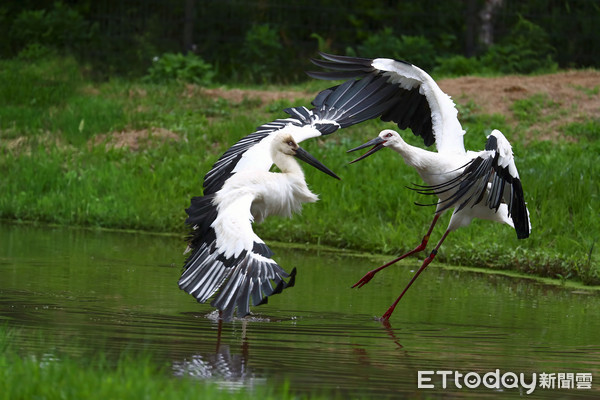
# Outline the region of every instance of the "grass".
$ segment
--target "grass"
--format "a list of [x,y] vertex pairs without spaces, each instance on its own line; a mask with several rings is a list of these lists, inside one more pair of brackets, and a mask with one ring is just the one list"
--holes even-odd
[[122,129],[132,122],[125,119],[123,111],[123,102],[119,99],[101,96],[94,96],[82,90],[85,83],[74,60],[61,58],[48,60],[28,65],[23,62],[13,60],[3,61],[0,71],[0,78],[4,83],[0,89],[0,127],[3,137],[15,137],[25,135],[37,135],[44,132],[61,133],[62,139],[69,143],[81,145],[90,137],[96,134],[113,130]]
[[575,89],[579,90],[585,94],[590,98],[596,96],[600,93],[600,85],[597,85],[593,87],[584,87],[580,85],[575,85]]
[[512,111],[517,119],[526,127],[527,127],[541,120],[544,121],[552,120],[560,117],[557,113],[559,110],[559,103],[549,99],[547,95],[538,93],[524,99],[516,100],[513,104]]
[[[234,101],[211,97],[197,87],[178,83],[164,85],[122,81],[94,84],[84,79],[68,59],[32,65],[1,61],[9,67],[0,69],[4,83],[0,98],[0,219],[179,233],[185,235],[184,212],[191,197],[200,194],[203,177],[223,151],[262,123],[285,116],[281,109],[290,105],[308,105],[311,98],[300,93],[295,101],[279,100],[265,104],[253,99]],[[492,126],[503,131],[512,142],[534,228],[530,239],[519,241],[511,228],[485,221],[475,221],[469,227],[452,234],[441,249],[437,259],[455,264],[513,270],[554,278],[578,280],[586,284],[600,284],[597,243],[600,232],[598,205],[600,167],[596,161],[600,150],[598,120],[562,126],[564,134],[578,141],[525,141],[519,135],[520,129],[507,123],[504,116],[481,114],[476,104],[459,105],[466,129],[465,146],[472,149],[482,148]],[[323,140],[306,141],[303,145],[342,177],[341,183],[315,170],[305,167],[308,182],[322,201],[305,207],[302,215],[291,219],[271,218],[254,229],[266,240],[319,244],[395,255],[414,247],[432,218],[433,209],[411,205],[425,199],[404,187],[419,182],[418,176],[390,151],[384,151],[358,164],[346,165],[353,157],[344,151],[372,138],[384,127],[394,127],[379,121],[370,121],[339,132]],[[121,130],[128,132],[150,128],[161,128],[177,134],[178,140],[151,139],[137,150],[89,144],[95,136]],[[535,96],[515,102],[513,109],[520,125],[528,127],[548,109],[554,118],[561,118],[555,104],[543,96]],[[435,229],[432,242],[441,236],[449,216]],[[42,81],[53,90],[35,90]],[[421,145],[419,138],[405,135],[414,145]],[[313,81],[304,88],[315,93]],[[30,80],[18,78],[22,74]]]
[[216,383],[208,381],[200,381],[189,378],[175,378],[167,365],[161,365],[155,362],[150,354],[125,354],[113,359],[101,352],[88,357],[79,359],[48,353],[37,355],[30,354],[23,356],[12,344],[19,331],[0,326],[0,395],[0,399],[13,400],[37,399],[41,400],[68,399],[178,399],[226,399],[230,400],[243,399],[324,399],[330,397],[317,395],[302,396],[291,393],[286,385],[278,388],[260,385],[250,388],[242,388],[237,390],[221,388]]
[[569,124],[562,127],[562,130],[565,135],[578,140],[582,138],[588,141],[596,141],[600,140],[600,119],[593,119],[583,122],[578,122]]

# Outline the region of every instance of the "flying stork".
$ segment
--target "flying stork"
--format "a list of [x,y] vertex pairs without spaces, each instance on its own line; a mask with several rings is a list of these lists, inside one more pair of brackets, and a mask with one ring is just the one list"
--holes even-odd
[[314,64],[334,71],[328,72],[308,72],[310,76],[321,79],[348,79],[352,82],[366,79],[385,82],[378,87],[380,92],[386,91],[387,108],[381,115],[381,120],[395,122],[401,130],[411,128],[412,132],[423,139],[426,146],[436,145],[437,153],[407,144],[397,132],[389,129],[384,130],[374,139],[348,152],[374,146],[369,151],[352,162],[361,160],[386,147],[393,149],[403,158],[406,164],[415,168],[426,185],[417,185],[413,189],[422,194],[438,196],[433,220],[421,242],[416,248],[376,269],[368,272],[353,287],[361,287],[370,281],[376,273],[406,257],[425,250],[433,229],[441,215],[449,209],[454,209],[446,231],[401,294],[381,318],[384,323],[388,321],[399,301],[415,280],[432,261],[449,233],[457,228],[469,225],[473,218],[485,219],[507,224],[515,229],[518,238],[523,239],[529,236],[531,228],[523,191],[510,143],[499,130],[494,130],[487,136],[484,151],[465,151],[463,140],[464,131],[457,117],[458,113],[454,103],[448,95],[444,93],[429,75],[418,67],[406,62],[383,58],[370,59],[336,56],[320,53],[324,60],[312,60]]
[[[188,240],[188,256],[178,283],[180,288],[202,303],[214,296],[211,305],[219,310],[221,320],[230,322],[237,307],[237,317],[243,317],[250,313],[250,301],[255,306],[266,303],[268,297],[294,285],[296,271],[295,267],[289,274],[272,259],[273,251],[252,231],[252,222],[260,223],[270,215],[290,216],[300,210],[303,203],[317,201],[318,197],[308,189],[302,170],[295,159],[302,160],[335,178],[340,178],[298,145],[304,140],[330,134],[341,128],[378,116],[389,107],[389,100],[379,92],[378,83],[365,79],[360,81],[352,81],[320,92],[312,102],[314,108],[296,107],[283,110],[290,116],[260,126],[252,133],[242,138],[219,158],[204,178],[203,196],[192,198],[186,222],[192,228]],[[274,163],[281,172],[269,172]]]

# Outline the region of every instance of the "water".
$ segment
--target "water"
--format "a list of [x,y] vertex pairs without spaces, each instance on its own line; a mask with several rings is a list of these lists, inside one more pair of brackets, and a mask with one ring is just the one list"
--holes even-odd
[[159,362],[168,362],[173,375],[213,380],[226,387],[252,387],[289,381],[292,391],[368,395],[380,398],[494,397],[524,393],[526,389],[456,388],[454,377],[448,377],[446,390],[442,388],[442,375],[432,375],[433,390],[417,388],[418,371],[453,371],[478,373],[480,377],[489,372],[524,374],[528,384],[533,374],[557,373],[592,373],[592,390],[536,388],[530,398],[575,398],[600,396],[600,297],[597,291],[578,290],[544,285],[535,281],[447,269],[432,264],[413,286],[396,309],[388,328],[374,319],[385,311],[413,274],[418,262],[414,259],[382,272],[362,289],[349,289],[364,273],[385,260],[333,254],[312,249],[298,250],[274,247],[276,258],[285,269],[298,268],[296,286],[270,299],[269,304],[252,309],[257,313],[251,320],[219,325],[211,316],[212,307],[200,304],[177,288],[185,243],[173,237],[59,228],[5,225],[0,226],[0,322],[21,328],[17,344],[22,351],[79,357],[93,354],[97,349],[115,356],[124,352],[150,351]]

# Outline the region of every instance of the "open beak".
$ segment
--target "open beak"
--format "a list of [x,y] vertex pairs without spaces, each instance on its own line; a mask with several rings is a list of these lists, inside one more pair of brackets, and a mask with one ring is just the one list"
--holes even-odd
[[314,167],[336,179],[340,180],[340,178],[332,171],[324,165],[313,156],[301,147],[298,147],[296,151],[295,157]]
[[351,149],[347,151],[348,153],[368,147],[373,146],[373,148],[361,156],[350,162],[350,164],[354,163],[363,159],[367,157],[384,148],[384,143],[387,141],[379,137],[376,138],[365,143],[355,148]]

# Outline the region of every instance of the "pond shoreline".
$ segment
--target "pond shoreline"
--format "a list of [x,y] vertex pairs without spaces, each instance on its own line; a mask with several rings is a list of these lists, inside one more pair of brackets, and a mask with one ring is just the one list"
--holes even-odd
[[[447,270],[465,271],[478,274],[497,275],[515,279],[526,279],[540,284],[590,292],[600,291],[600,285],[586,285],[581,282],[570,279],[553,278],[524,273],[516,270],[486,268],[461,265],[454,265],[446,263],[434,262],[428,268],[441,268]],[[269,246],[275,249],[285,249],[322,252],[328,255],[368,259],[371,267],[387,262],[394,255],[378,253],[369,253],[351,249],[342,249],[321,244],[307,243],[291,243],[269,240]],[[32,221],[21,221],[0,219],[0,223],[15,225],[39,226],[45,228],[67,229],[145,235],[164,237],[181,238],[182,244],[182,249],[185,248],[185,234],[170,232],[158,232],[141,230],[100,227],[92,227],[55,224]],[[401,260],[397,265],[405,265],[414,264],[416,270],[418,264],[411,260],[418,260],[414,257],[407,260]],[[369,267],[365,264],[365,273]]]

